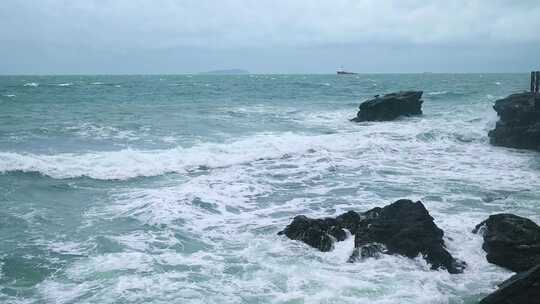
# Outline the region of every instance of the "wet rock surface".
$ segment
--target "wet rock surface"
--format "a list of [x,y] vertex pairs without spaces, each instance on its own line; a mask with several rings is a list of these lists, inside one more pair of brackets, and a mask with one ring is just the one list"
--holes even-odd
[[445,247],[443,238],[444,232],[436,226],[432,218],[422,203],[409,200],[399,200],[383,208],[375,208],[363,213],[350,211],[335,218],[313,219],[303,216],[298,216],[293,219],[292,223],[279,233],[292,239],[301,241],[322,251],[331,251],[335,241],[340,241],[346,238],[345,228],[355,235],[355,249],[349,259],[350,263],[363,258],[376,257],[382,254],[398,254],[413,258],[421,255],[432,265],[432,269],[444,268],[451,273],[459,273],[463,271],[465,263],[453,258]]
[[461,273],[465,267],[465,263],[452,257],[450,253],[446,250],[443,238],[444,232],[436,226],[432,218],[424,206],[420,201],[414,202],[410,200],[399,200],[387,206],[380,210],[378,216],[374,218],[362,221],[355,233],[355,248],[362,250],[363,247],[374,243],[383,244],[388,254],[398,254],[413,258],[419,255],[423,256],[433,269],[443,268],[452,273]]
[[378,95],[371,99],[361,103],[356,117],[351,120],[355,122],[372,121],[386,121],[393,120],[401,116],[419,115],[423,113],[421,108],[423,101],[421,99],[423,92],[421,91],[403,91],[401,92],[387,94],[382,97]]
[[523,93],[513,94],[505,98],[496,101],[493,109],[497,112],[499,119],[494,130],[489,131],[490,142],[494,145],[516,148],[527,149],[532,149],[540,151],[540,94],[535,94],[528,91]]
[[506,268],[516,272],[525,271],[539,264],[540,264],[540,226],[526,218],[511,214],[496,214],[491,216],[486,220],[477,225],[473,232],[482,234],[484,241],[482,248],[488,253],[486,257],[489,262]]
[[480,301],[480,304],[536,304],[540,303],[540,265],[538,265],[528,271],[516,274],[506,281],[499,285],[499,289],[489,295]]
[[362,216],[354,211],[350,211],[335,218],[312,219],[302,215],[296,216],[291,223],[284,230],[279,232],[278,235],[284,235],[293,240],[298,240],[307,244],[324,252],[332,250],[335,241],[342,241],[346,239],[347,235],[345,229],[352,231],[356,230],[356,227],[360,221]]

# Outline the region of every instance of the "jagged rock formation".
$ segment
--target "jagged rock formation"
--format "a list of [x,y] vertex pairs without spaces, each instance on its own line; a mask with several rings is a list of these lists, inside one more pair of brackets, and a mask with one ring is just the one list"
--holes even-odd
[[454,259],[445,248],[443,237],[444,233],[441,229],[437,227],[429,213],[420,201],[414,202],[407,200],[399,200],[394,203],[383,208],[378,213],[377,218],[367,219],[362,221],[355,233],[355,248],[360,249],[367,245],[372,246],[372,244],[383,244],[386,249],[384,253],[393,254],[398,254],[413,258],[421,254],[432,266],[433,270],[441,267],[446,269],[451,273],[458,273],[462,272],[465,266],[464,262]]
[[328,251],[332,250],[334,242],[346,239],[345,228],[355,235],[355,249],[349,261],[353,262],[361,258],[373,257],[382,254],[398,254],[413,258],[421,255],[432,265],[432,269],[444,268],[451,273],[459,273],[463,271],[465,263],[453,258],[445,248],[443,238],[444,232],[434,224],[433,219],[420,201],[416,202],[409,200],[399,200],[383,208],[374,208],[364,213],[348,212],[335,218],[313,219],[303,216],[298,216],[294,218],[292,223],[279,233],[292,239],[301,241],[322,251]]
[[499,285],[499,289],[486,297],[480,301],[480,304],[536,304],[540,303],[540,264],[528,271],[517,274]]
[[312,219],[302,215],[296,216],[291,223],[282,231],[277,234],[284,235],[293,240],[299,240],[323,252],[332,251],[335,241],[342,241],[346,239],[347,234],[345,229],[353,233],[362,219],[371,216],[373,212],[372,210],[362,214],[352,211],[350,211],[335,218]]
[[516,148],[540,150],[540,94],[535,94],[528,91],[523,93],[513,94],[505,98],[496,101],[494,107],[500,118],[496,125],[495,129],[489,132],[490,142],[494,145]]
[[531,220],[511,214],[497,214],[491,216],[486,220],[477,225],[473,232],[482,234],[484,239],[483,248],[487,253],[487,260],[491,263],[504,267],[516,272],[525,271],[539,264],[540,264],[540,227]]
[[404,91],[400,92],[388,94],[381,97],[377,95],[372,99],[366,101],[360,104],[358,113],[356,117],[351,120],[355,122],[372,121],[386,121],[393,120],[401,116],[419,115],[423,113],[421,108],[423,101],[421,99],[423,92],[421,91]]

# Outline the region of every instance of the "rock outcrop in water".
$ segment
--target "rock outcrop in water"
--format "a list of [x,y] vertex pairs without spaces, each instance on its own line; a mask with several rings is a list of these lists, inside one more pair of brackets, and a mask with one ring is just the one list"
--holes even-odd
[[284,235],[293,240],[298,240],[307,244],[324,252],[330,251],[333,249],[335,241],[342,241],[346,239],[347,235],[345,229],[352,233],[356,231],[358,225],[362,219],[371,216],[372,210],[362,214],[352,211],[350,211],[335,218],[312,219],[302,215],[296,216],[291,223],[282,231],[277,234]]
[[437,227],[429,213],[420,201],[415,202],[408,200],[399,200],[394,203],[383,208],[378,212],[378,216],[374,218],[362,221],[356,231],[355,236],[355,251],[350,260],[354,260],[366,254],[365,246],[369,248],[368,252],[374,252],[373,244],[383,244],[385,249],[383,253],[392,254],[398,254],[412,258],[421,255],[431,264],[432,269],[444,268],[451,273],[461,273],[465,267],[465,263],[455,259],[451,255],[445,248],[443,237],[444,233],[441,229]]
[[386,121],[393,120],[401,116],[419,115],[423,113],[421,108],[423,101],[421,99],[423,92],[421,91],[404,91],[400,92],[388,94],[381,97],[377,95],[375,98],[368,100],[360,104],[358,113],[356,117],[351,120],[355,122],[372,121]]
[[486,220],[476,226],[473,232],[482,234],[484,239],[483,248],[487,253],[487,260],[491,263],[504,267],[516,272],[525,271],[539,264],[540,264],[540,227],[531,220],[511,214],[497,214],[491,216]]
[[499,289],[486,297],[480,301],[480,304],[536,304],[540,303],[540,264],[528,271],[517,274],[499,285]]
[[489,132],[490,142],[495,145],[515,148],[540,150],[540,94],[536,94],[529,92],[525,92],[511,95],[507,97],[496,101],[494,107],[500,118],[496,125],[495,129]]
[[408,200],[399,200],[383,208],[375,208],[363,213],[358,213],[350,211],[335,218],[311,219],[305,216],[298,216],[293,219],[292,223],[279,233],[292,239],[301,241],[322,251],[331,251],[335,241],[343,241],[347,235],[344,229],[349,230],[355,237],[355,249],[350,259],[351,263],[361,258],[373,257],[383,254],[398,254],[413,258],[422,255],[432,265],[432,269],[444,268],[451,273],[459,273],[463,271],[465,263],[453,258],[445,248],[443,238],[444,232],[436,226],[432,218],[421,202],[415,202]]

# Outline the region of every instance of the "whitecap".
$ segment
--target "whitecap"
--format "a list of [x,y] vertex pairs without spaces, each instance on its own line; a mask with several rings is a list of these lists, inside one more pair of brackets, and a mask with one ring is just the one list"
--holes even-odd
[[87,249],[84,244],[80,243],[67,241],[68,242],[52,241],[51,242],[45,243],[49,251],[62,254],[79,255],[83,255],[87,254]]
[[63,83],[57,84],[57,86],[64,87],[71,86],[74,84],[70,82],[71,83]]
[[177,141],[177,139],[173,136],[165,136],[161,138],[162,141],[168,143],[173,143]]
[[[179,147],[165,150],[142,150],[126,149],[112,152],[64,153],[53,155],[8,152],[0,153],[0,172],[18,171],[37,172],[56,178],[69,178],[85,176],[98,179],[126,179],[139,176],[154,176],[169,173],[181,173],[200,166],[215,168],[234,165],[267,158],[278,158],[285,154],[304,153],[310,149],[318,150],[321,145],[327,148],[340,149],[340,143],[331,144],[323,142],[327,136],[317,137],[312,138],[291,133],[280,135],[267,135],[257,136],[225,144],[208,143],[188,148]],[[341,148],[349,149],[347,142],[341,142]],[[303,141],[303,145],[297,144]]]
[[27,87],[38,87],[39,85],[40,84],[35,82],[31,82],[29,83],[25,83],[24,86]]
[[[18,171],[39,172],[54,178],[71,178],[85,176],[97,179],[125,179],[141,176],[155,176],[167,173],[184,173],[199,167],[218,168],[246,164],[265,159],[277,159],[286,154],[311,159],[312,155],[307,152],[312,150],[325,153],[352,168],[371,162],[372,166],[376,165],[385,166],[389,163],[395,162],[405,164],[422,162],[423,166],[417,169],[416,173],[424,173],[426,177],[436,172],[442,177],[475,181],[475,178],[496,184],[503,180],[515,185],[514,174],[501,175],[496,173],[503,167],[514,168],[509,172],[515,172],[515,167],[529,168],[522,163],[528,161],[529,154],[522,154],[509,158],[501,151],[482,142],[464,144],[456,138],[455,133],[436,137],[436,143],[417,139],[417,135],[425,133],[432,128],[432,122],[425,120],[418,120],[412,125],[408,119],[381,124],[367,124],[357,129],[353,123],[343,132],[318,135],[305,135],[288,132],[275,134],[260,134],[226,143],[202,143],[192,147],[152,150],[125,149],[117,151],[77,153],[41,154],[6,152],[0,153],[0,172]],[[455,172],[448,167],[457,162],[470,163],[472,155],[484,155],[477,162],[477,166],[484,166],[484,171],[473,170],[464,165],[461,170]],[[465,134],[470,133],[470,129],[485,128],[483,120],[472,125],[466,124],[455,126]],[[533,171],[520,171],[520,175],[523,180],[525,174],[537,174]],[[361,160],[350,154],[358,153],[364,151]],[[397,149],[395,143],[399,143],[399,153],[391,152]],[[426,157],[426,155],[437,155],[437,157]],[[455,151],[448,154],[449,148]],[[397,170],[401,167],[393,165]]]
[[432,92],[429,92],[428,95],[443,95],[449,93],[446,91],[436,91]]
[[[107,139],[111,138],[116,139],[127,140],[131,141],[140,139],[135,130],[127,130],[121,129],[111,126],[92,124],[94,123],[83,123],[78,125],[66,127],[65,129],[70,132],[73,132],[79,136],[82,137],[98,139]],[[143,130],[143,135],[149,130]]]

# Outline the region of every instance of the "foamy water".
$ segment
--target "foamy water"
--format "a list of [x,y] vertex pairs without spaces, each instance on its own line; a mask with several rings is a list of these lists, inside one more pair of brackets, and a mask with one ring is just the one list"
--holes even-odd
[[[1,214],[7,225],[1,226],[0,237],[5,247],[1,250],[0,301],[14,303],[476,303],[512,273],[486,261],[481,238],[470,231],[491,213],[512,212],[539,221],[538,193],[539,163],[538,153],[494,147],[488,144],[487,133],[498,119],[491,108],[494,99],[520,89],[522,75],[375,75],[341,78],[334,76],[251,75],[238,77],[200,76],[135,77],[39,80],[45,83],[122,83],[123,87],[112,90],[106,86],[74,86],[69,90],[40,86],[33,93],[17,93],[18,103],[1,104],[12,123],[2,126],[0,156]],[[315,217],[334,216],[350,210],[363,211],[402,198],[422,200],[445,234],[445,242],[452,255],[469,263],[465,273],[452,276],[445,271],[432,271],[421,257],[385,256],[352,264],[346,262],[354,247],[354,238],[338,243],[332,252],[324,253],[277,235],[298,213]],[[347,120],[355,114],[360,100],[371,95],[411,87],[425,89],[424,115],[392,122],[353,124]],[[14,87],[19,79],[0,79],[0,84]],[[35,120],[22,120],[35,114]]]

